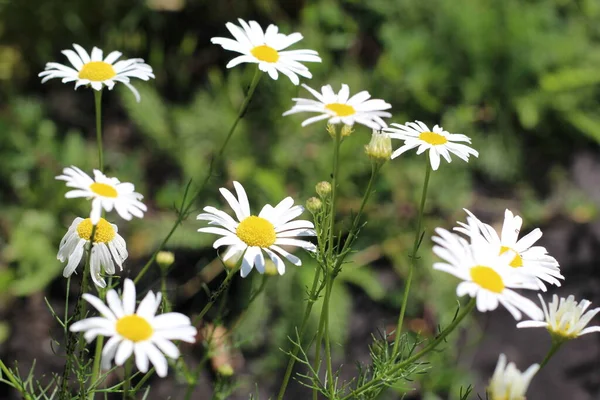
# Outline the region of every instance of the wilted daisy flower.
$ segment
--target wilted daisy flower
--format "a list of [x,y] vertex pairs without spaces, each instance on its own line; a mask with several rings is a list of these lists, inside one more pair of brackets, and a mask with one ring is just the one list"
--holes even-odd
[[546,305],[541,295],[538,295],[540,299],[544,313],[545,321],[524,321],[517,324],[517,328],[540,327],[545,327],[552,335],[561,339],[572,339],[585,334],[595,332],[600,332],[600,326],[586,327],[593,317],[600,312],[600,307],[586,311],[591,304],[589,300],[583,300],[579,303],[574,300],[574,296],[570,295],[566,298],[559,299],[557,295],[553,295],[552,302]]
[[227,189],[221,187],[220,191],[236,215],[237,221],[226,213],[210,206],[204,208],[205,213],[198,215],[197,219],[209,221],[209,225],[217,225],[222,227],[207,227],[198,229],[198,232],[211,233],[223,236],[214,242],[213,247],[229,246],[223,255],[222,260],[226,263],[231,257],[239,257],[242,251],[241,277],[246,277],[255,265],[260,274],[265,273],[265,252],[276,266],[280,275],[285,273],[285,265],[280,256],[282,256],[295,265],[300,266],[302,260],[282,249],[280,245],[301,247],[308,251],[316,251],[316,245],[296,238],[303,236],[315,236],[314,226],[312,222],[304,220],[293,220],[305,211],[302,206],[296,205],[291,197],[287,197],[274,207],[268,204],[264,206],[258,216],[251,215],[247,195],[242,185],[237,182],[233,182],[237,194],[237,198]]
[[84,197],[88,199],[92,199],[92,208],[90,217],[93,224],[97,224],[101,216],[102,208],[109,212],[114,208],[121,217],[126,220],[132,220],[132,215],[139,218],[143,218],[143,213],[148,209],[140,200],[144,198],[141,194],[134,192],[135,189],[133,184],[124,182],[122,183],[115,177],[110,178],[106,176],[98,170],[94,170],[94,179],[75,166],[71,166],[63,169],[63,175],[57,176],[56,179],[67,181],[66,185],[76,189],[70,191],[65,194],[65,198],[75,198]]
[[404,140],[404,145],[393,152],[392,159],[413,148],[417,148],[417,154],[421,154],[429,149],[429,156],[432,169],[437,170],[440,164],[440,156],[444,157],[447,162],[451,162],[450,152],[467,162],[471,154],[478,158],[478,152],[467,145],[457,142],[463,142],[471,144],[471,139],[465,135],[461,134],[453,134],[446,131],[441,127],[436,124],[431,131],[422,121],[417,121],[413,122],[409,122],[404,125],[394,123],[390,124],[395,128],[387,128],[386,131],[390,133],[391,138]]
[[140,97],[138,92],[130,83],[130,78],[137,78],[146,81],[154,77],[151,67],[144,63],[143,59],[139,58],[117,61],[123,53],[116,51],[111,52],[103,60],[103,51],[96,46],[89,55],[80,45],[72,44],[76,51],[63,49],[62,53],[67,57],[73,68],[54,62],[47,63],[44,71],[40,73],[38,77],[43,77],[42,83],[55,78],[61,78],[63,83],[75,81],[75,89],[83,85],[89,85],[94,89],[100,91],[105,85],[111,91],[116,82],[120,82],[126,85],[134,94],[139,103]]
[[312,77],[309,69],[300,62],[322,62],[316,51],[307,49],[282,51],[293,44],[298,42],[304,38],[300,33],[294,33],[289,36],[278,32],[278,27],[270,24],[264,32],[256,21],[247,22],[238,18],[241,28],[233,23],[227,23],[226,26],[235,39],[216,37],[211,39],[212,43],[220,45],[225,49],[243,54],[231,60],[226,67],[231,68],[242,63],[257,63],[260,70],[268,73],[273,80],[278,79],[278,72],[284,73],[295,85],[299,84],[298,75],[308,78]]
[[512,362],[507,365],[507,360],[505,354],[500,354],[496,368],[489,385],[487,391],[490,400],[525,400],[525,395],[533,376],[537,373],[540,368],[538,364],[533,364],[524,372],[519,371]]
[[514,255],[509,265],[514,268],[518,268],[521,273],[534,277],[540,289],[546,291],[545,282],[558,286],[562,285],[558,279],[564,279],[560,272],[559,263],[549,255],[544,247],[533,245],[543,236],[541,231],[538,227],[520,239],[519,235],[522,224],[522,218],[513,214],[510,210],[506,209],[504,221],[500,237],[493,227],[480,221],[470,211],[465,209],[468,215],[466,224],[459,222],[460,227],[454,229],[468,236],[477,235],[482,235],[499,255],[508,252]]
[[315,112],[321,114],[304,120],[302,127],[318,121],[327,119],[329,124],[337,124],[342,123],[348,126],[353,126],[356,122],[371,128],[379,130],[388,126],[381,117],[390,117],[391,113],[383,111],[391,108],[391,105],[380,99],[370,99],[371,95],[366,91],[362,91],[350,97],[349,86],[343,83],[341,89],[336,95],[330,85],[323,86],[320,93],[304,84],[302,86],[310,92],[317,100],[298,98],[293,99],[296,103],[292,108],[283,114],[285,116],[302,112]]
[[[96,285],[103,288],[106,287],[106,282],[101,276],[102,268],[106,274],[113,275],[115,272],[115,264],[122,270],[122,265],[128,256],[125,240],[119,235],[117,226],[108,222],[102,217],[96,226],[94,234],[92,250],[90,258],[90,271],[92,279]],[[70,277],[81,261],[88,247],[93,227],[90,218],[83,219],[79,217],[75,219],[62,239],[59,248],[57,259],[63,262],[69,260],[63,271],[63,277]]]
[[75,322],[69,329],[73,332],[85,331],[84,338],[89,343],[99,336],[110,337],[103,348],[101,363],[103,369],[109,369],[113,357],[116,365],[121,366],[134,353],[137,368],[142,372],[148,372],[150,361],[153,365],[158,376],[163,377],[167,375],[168,364],[165,355],[172,359],[177,359],[180,355],[178,348],[170,341],[177,340],[194,343],[197,332],[196,328],[192,326],[189,318],[181,313],[172,312],[159,315],[155,315],[161,302],[161,294],[150,291],[140,303],[136,312],[136,289],[132,280],[125,278],[123,286],[122,301],[114,290],[108,290],[106,297],[108,306],[99,298],[90,294],[84,294],[83,298],[99,311],[102,317],[94,317]]
[[517,293],[511,289],[530,289],[534,290],[538,288],[535,282],[523,277],[519,272],[508,265],[510,259],[508,254],[497,255],[497,252],[491,251],[490,245],[481,237],[473,237],[472,244],[468,243],[465,239],[442,228],[437,228],[436,233],[440,236],[435,236],[431,239],[437,244],[433,248],[434,253],[447,262],[444,263],[435,263],[434,268],[451,274],[463,280],[457,287],[457,295],[462,297],[466,294],[477,299],[477,309],[481,312],[494,310],[498,307],[498,303],[502,304],[513,316],[518,321],[521,317],[521,311],[533,319],[540,319],[544,316],[541,310],[530,300]]

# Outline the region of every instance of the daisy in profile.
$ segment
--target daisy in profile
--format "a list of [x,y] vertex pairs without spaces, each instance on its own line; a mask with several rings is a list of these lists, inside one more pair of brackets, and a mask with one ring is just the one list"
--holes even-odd
[[[101,275],[102,269],[106,274],[113,275],[115,272],[115,263],[122,270],[122,265],[128,256],[125,240],[119,235],[117,226],[101,218],[96,226],[90,259],[90,271],[93,282],[99,287],[106,288],[106,283]],[[63,271],[63,277],[70,277],[81,261],[87,250],[93,227],[90,218],[83,219],[79,217],[75,219],[62,239],[59,248],[57,259],[62,262],[69,261]]]
[[194,344],[197,331],[187,316],[174,312],[156,315],[161,302],[161,294],[149,291],[136,309],[136,289],[132,280],[125,278],[121,300],[115,290],[108,290],[106,297],[108,306],[99,298],[90,294],[84,294],[83,298],[93,306],[100,313],[102,317],[94,317],[75,322],[69,329],[73,332],[84,332],[84,338],[89,343],[99,336],[109,337],[103,349],[101,362],[102,368],[106,370],[110,369],[112,360],[119,366],[123,365],[130,356],[134,355],[137,368],[142,372],[148,372],[150,362],[154,367],[158,376],[163,377],[167,376],[168,364],[165,356],[175,360],[181,355],[177,347],[171,342],[176,339]]
[[98,170],[94,170],[94,179],[75,166],[71,166],[63,169],[63,175],[57,176],[56,179],[66,181],[67,186],[75,189],[70,191],[65,194],[65,198],[76,198],[83,197],[88,199],[92,199],[92,208],[90,216],[92,224],[96,225],[100,220],[102,209],[110,212],[114,208],[121,217],[126,220],[131,220],[133,216],[143,219],[143,213],[148,209],[141,201],[144,197],[136,192],[133,184],[124,182],[122,183],[115,177],[110,178],[106,176]]
[[299,84],[298,75],[307,78],[312,78],[311,72],[300,62],[322,62],[316,51],[303,49],[299,50],[283,50],[303,39],[301,33],[295,33],[288,35],[280,33],[278,27],[272,24],[264,31],[256,21],[247,22],[238,18],[240,27],[230,22],[225,25],[234,38],[214,37],[211,42],[219,45],[226,50],[233,51],[241,54],[230,61],[226,67],[231,68],[242,63],[257,63],[260,70],[268,73],[272,79],[277,80],[279,72],[287,76],[295,85]]
[[428,150],[431,166],[433,170],[438,170],[440,163],[440,156],[450,163],[451,159],[450,153],[454,154],[466,162],[468,162],[471,155],[478,157],[478,152],[464,143],[471,144],[471,140],[468,136],[461,134],[453,134],[446,131],[441,127],[436,124],[431,130],[421,121],[409,122],[403,125],[392,123],[390,128],[384,129],[390,133],[391,138],[404,140],[404,145],[393,152],[392,156],[392,160],[407,151],[412,149],[417,148],[417,154],[421,154]]
[[487,391],[490,400],[525,400],[525,395],[531,381],[534,376],[538,371],[540,367],[538,364],[533,364],[524,372],[519,371],[513,362],[507,364],[507,360],[505,354],[500,354],[496,368],[489,385]]
[[305,236],[315,236],[314,226],[312,222],[305,220],[293,220],[305,211],[302,206],[296,205],[291,197],[287,197],[274,207],[268,204],[263,207],[258,216],[251,214],[247,195],[242,185],[237,182],[233,182],[237,198],[228,190],[224,188],[219,189],[221,193],[235,213],[237,221],[226,213],[210,206],[204,208],[205,213],[198,215],[197,219],[208,221],[209,225],[216,225],[220,227],[207,227],[198,229],[199,232],[216,234],[222,236],[214,242],[213,247],[229,246],[221,258],[226,263],[231,258],[241,256],[241,276],[246,277],[254,266],[263,275],[266,263],[265,255],[273,261],[280,275],[285,274],[285,265],[281,257],[285,258],[294,265],[300,266],[302,261],[279,246],[296,246],[312,252],[316,251],[316,246],[308,241],[296,239]]
[[43,78],[42,83],[55,78],[61,78],[63,83],[75,82],[75,89],[83,85],[90,85],[94,90],[101,91],[105,85],[110,91],[117,82],[121,82],[132,91],[137,101],[141,100],[138,92],[130,83],[130,78],[137,78],[146,81],[154,77],[152,69],[144,60],[139,58],[117,61],[121,57],[122,53],[114,50],[103,59],[103,51],[95,46],[89,55],[79,44],[73,44],[75,51],[68,49],[62,51],[73,67],[54,62],[50,62],[46,64],[45,70],[38,75]]
[[563,340],[572,339],[593,332],[600,332],[600,326],[586,327],[593,317],[600,312],[600,307],[589,310],[587,310],[591,303],[589,300],[583,300],[578,303],[575,299],[573,295],[569,295],[566,299],[553,295],[552,301],[547,306],[542,297],[538,295],[541,302],[544,314],[544,321],[524,321],[517,324],[517,328],[542,327],[546,328],[554,337]]
[[436,243],[433,248],[434,253],[445,261],[433,264],[434,269],[440,270],[456,276],[463,281],[457,287],[457,296],[467,295],[476,298],[477,309],[482,312],[495,310],[500,303],[509,311],[516,320],[520,320],[523,312],[534,320],[540,320],[543,316],[542,310],[533,302],[514,291],[513,289],[525,289],[538,290],[537,284],[530,278],[522,276],[519,272],[508,265],[510,261],[509,254],[500,255],[493,251],[488,243],[482,237],[474,237],[471,244],[461,237],[442,228],[436,228],[437,235],[431,239]]
[[392,117],[390,113],[385,111],[391,108],[391,104],[379,99],[371,99],[371,95],[366,91],[362,91],[350,97],[350,91],[348,85],[342,84],[340,91],[336,94],[330,85],[323,86],[320,93],[304,84],[302,86],[310,92],[316,99],[293,98],[296,103],[292,108],[284,113],[283,116],[304,112],[309,112],[318,113],[319,115],[309,118],[302,122],[302,126],[306,126],[312,123],[322,120],[328,120],[328,124],[338,124],[342,123],[348,126],[352,126],[356,123],[364,125],[372,129],[379,130],[388,126],[382,118]]
[[539,287],[543,291],[547,290],[545,283],[561,286],[560,279],[564,280],[564,276],[560,272],[559,263],[549,255],[544,247],[534,245],[542,236],[541,230],[537,228],[519,239],[519,235],[522,225],[522,218],[513,214],[510,210],[506,209],[502,230],[500,236],[493,227],[480,221],[470,211],[465,209],[468,215],[467,224],[459,222],[459,226],[456,230],[470,237],[474,235],[482,235],[498,254],[509,253],[513,256],[509,264],[512,268],[518,268],[521,273],[534,277]]

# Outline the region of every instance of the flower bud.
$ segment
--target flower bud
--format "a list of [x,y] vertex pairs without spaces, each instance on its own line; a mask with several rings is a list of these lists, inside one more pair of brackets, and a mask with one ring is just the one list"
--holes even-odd
[[306,204],[306,208],[313,214],[315,214],[319,212],[322,208],[322,202],[319,198],[315,197],[312,197],[307,200]]
[[326,181],[321,181],[316,185],[315,189],[317,194],[323,199],[325,199],[329,198],[330,194],[331,194],[332,188],[330,183]]
[[376,130],[373,130],[371,140],[368,145],[365,146],[365,152],[370,159],[374,161],[379,163],[383,163],[387,161],[391,158],[392,150],[391,138],[388,133]]
[[171,266],[174,262],[175,258],[173,253],[168,251],[159,251],[156,256],[156,261],[158,265],[159,265],[161,269],[165,269]]
[[270,276],[274,276],[278,275],[278,271],[276,266],[274,262],[269,258],[265,258],[265,274]]
[[341,137],[343,138],[349,136],[354,132],[354,130],[352,126],[348,125],[343,125],[341,133]]
[[[224,266],[230,269],[234,269],[237,265],[241,258],[243,254],[243,250],[238,250],[240,251],[237,251],[226,260],[223,261]],[[229,246],[227,249],[224,254],[226,254],[229,250]]]

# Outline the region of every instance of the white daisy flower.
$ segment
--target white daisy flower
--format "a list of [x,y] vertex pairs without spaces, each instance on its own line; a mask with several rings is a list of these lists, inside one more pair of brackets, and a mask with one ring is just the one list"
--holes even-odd
[[517,328],[544,327],[554,336],[564,339],[572,339],[588,333],[596,332],[600,332],[600,326],[586,327],[593,317],[600,312],[600,307],[586,311],[591,304],[589,300],[583,300],[579,303],[574,300],[574,296],[570,295],[566,298],[559,299],[557,295],[553,295],[552,302],[546,305],[541,295],[539,295],[544,313],[545,321],[524,321],[517,324]]
[[209,221],[209,225],[217,225],[222,227],[209,227],[197,229],[199,232],[210,233],[223,236],[214,242],[213,247],[229,246],[221,259],[226,263],[230,258],[238,256],[243,252],[241,268],[241,276],[246,277],[254,266],[262,275],[265,271],[265,257],[263,252],[274,262],[280,275],[285,273],[285,265],[280,256],[282,256],[295,265],[300,266],[302,261],[279,246],[296,246],[312,252],[316,251],[316,246],[310,242],[296,239],[302,236],[315,236],[314,226],[312,222],[304,220],[293,220],[305,211],[302,206],[296,205],[291,197],[287,197],[274,207],[268,204],[264,206],[258,216],[252,215],[246,193],[242,185],[237,182],[233,182],[237,198],[227,189],[221,187],[220,191],[236,215],[237,221],[226,213],[210,206],[204,208],[205,213],[198,215],[197,219]]
[[422,154],[428,149],[431,166],[433,170],[438,170],[440,163],[440,156],[444,157],[450,164],[451,160],[450,152],[454,154],[468,163],[470,154],[478,157],[479,152],[464,144],[457,142],[463,142],[471,144],[471,140],[468,136],[461,134],[453,134],[446,131],[441,127],[436,124],[431,131],[422,121],[416,121],[414,122],[409,122],[404,125],[394,123],[390,124],[395,128],[387,128],[386,130],[393,139],[399,139],[404,140],[404,145],[393,152],[392,159],[413,148],[417,148],[417,154]]
[[322,62],[316,51],[307,49],[282,51],[293,44],[298,42],[304,38],[300,33],[294,33],[289,36],[278,32],[278,27],[270,24],[264,32],[256,21],[247,22],[238,18],[241,28],[233,23],[227,23],[226,26],[235,39],[216,37],[211,39],[212,43],[220,45],[225,49],[243,54],[231,60],[226,67],[231,68],[242,63],[257,63],[260,70],[268,73],[273,80],[278,79],[278,72],[284,73],[295,85],[299,84],[298,75],[308,78],[312,78],[311,72],[300,62]]
[[90,294],[84,294],[83,298],[96,308],[102,316],[89,318],[74,323],[69,329],[73,332],[85,331],[84,338],[88,343],[94,340],[99,335],[110,338],[103,347],[101,363],[103,369],[110,369],[113,358],[117,366],[122,366],[133,353],[137,367],[141,372],[148,372],[150,361],[153,365],[158,376],[163,377],[167,375],[168,364],[165,355],[172,359],[176,359],[181,355],[177,347],[171,341],[176,340],[194,343],[197,332],[196,328],[192,326],[189,318],[183,314],[174,312],[156,315],[161,302],[161,293],[154,294],[151,290],[143,299],[136,310],[136,289],[132,280],[125,278],[123,286],[122,301],[114,290],[108,290],[106,297],[108,306],[99,298]]
[[[101,276],[102,268],[106,274],[113,275],[115,272],[115,263],[122,271],[123,267],[123,263],[128,257],[125,240],[118,233],[118,227],[101,218],[97,224],[93,240],[93,244],[90,259],[90,271],[93,282],[98,286],[103,288],[106,287],[106,282]],[[87,250],[93,227],[90,218],[83,219],[79,217],[75,219],[62,239],[59,248],[57,259],[63,262],[69,260],[63,271],[63,277],[70,277],[81,261]]]
[[436,244],[433,248],[434,253],[447,262],[434,264],[434,268],[451,274],[463,280],[457,287],[457,295],[462,297],[466,294],[477,299],[477,309],[481,312],[495,310],[500,302],[513,316],[517,320],[521,319],[521,311],[533,319],[541,319],[543,315],[542,311],[535,303],[511,289],[527,289],[538,290],[537,284],[533,281],[526,279],[516,270],[508,266],[510,254],[498,255],[482,237],[472,237],[472,245],[461,237],[442,228],[435,228],[438,235],[431,238]]
[[520,216],[516,216],[506,208],[504,221],[500,237],[493,227],[480,221],[469,210],[465,209],[468,215],[466,224],[459,222],[460,227],[454,229],[468,236],[475,235],[482,235],[499,254],[508,252],[514,255],[509,265],[514,268],[518,268],[521,273],[534,277],[540,289],[546,291],[545,282],[561,287],[559,279],[563,279],[557,260],[549,255],[544,247],[533,245],[543,236],[541,231],[538,227],[520,239],[519,235],[523,221]]
[[489,385],[487,391],[490,400],[526,400],[525,394],[533,377],[538,371],[540,367],[538,364],[533,364],[524,372],[519,371],[512,362],[507,365],[507,360],[505,354],[500,354],[496,368]]
[[76,189],[70,191],[65,194],[65,198],[76,198],[83,197],[88,199],[92,199],[92,207],[90,217],[93,224],[97,224],[100,219],[102,210],[103,209],[109,212],[114,208],[121,217],[126,220],[132,220],[132,215],[139,218],[143,218],[143,213],[148,209],[140,200],[144,199],[141,194],[134,192],[135,189],[133,184],[124,182],[122,183],[115,177],[110,178],[106,176],[98,170],[94,170],[94,179],[75,166],[71,166],[63,169],[63,175],[57,176],[56,179],[67,181],[66,185]]
[[340,90],[336,95],[330,85],[323,86],[320,93],[305,84],[301,85],[310,92],[317,100],[298,98],[292,98],[296,103],[292,108],[284,113],[283,116],[289,115],[302,112],[315,112],[321,114],[314,117],[309,118],[302,122],[302,127],[318,121],[328,119],[328,124],[337,124],[342,123],[348,126],[353,126],[356,122],[376,130],[387,127],[387,124],[383,121],[382,117],[391,117],[391,113],[383,111],[391,108],[391,105],[380,99],[370,99],[371,95],[366,91],[362,91],[350,97],[349,86],[343,83]]
[[125,84],[134,94],[139,103],[140,97],[138,92],[130,83],[130,78],[137,78],[146,81],[154,77],[152,68],[140,58],[117,61],[121,56],[122,52],[114,51],[103,58],[103,51],[95,46],[89,55],[79,44],[72,44],[76,51],[68,49],[62,51],[74,68],[55,62],[46,63],[45,71],[41,72],[38,76],[43,77],[42,83],[55,78],[61,78],[63,83],[75,81],[75,89],[83,85],[88,85],[99,92],[105,85],[110,91],[118,81]]

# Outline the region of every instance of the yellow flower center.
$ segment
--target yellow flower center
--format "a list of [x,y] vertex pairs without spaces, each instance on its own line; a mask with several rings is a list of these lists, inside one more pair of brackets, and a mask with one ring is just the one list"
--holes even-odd
[[257,216],[249,216],[239,224],[236,230],[236,234],[240,240],[241,240],[249,246],[265,248],[273,245],[276,239],[276,234],[275,229],[272,223],[265,219]]
[[432,132],[423,132],[419,135],[419,139],[424,141],[432,145],[442,145],[446,143],[447,143],[447,138],[439,134]]
[[265,45],[261,45],[255,47],[250,51],[252,55],[258,59],[258,60],[270,63],[276,63],[279,59],[279,55],[277,51],[271,47]]
[[133,342],[143,341],[149,339],[153,333],[153,328],[146,319],[135,314],[120,318],[116,324],[116,330],[118,334]]
[[114,187],[107,184],[94,182],[89,187],[91,191],[98,195],[105,197],[109,197],[114,198],[118,197],[118,193],[116,189]]
[[522,267],[523,265],[523,260],[519,253],[508,247],[504,246],[502,246],[499,254],[502,254],[510,250],[514,252],[515,256],[509,265],[514,268]]
[[470,274],[473,281],[481,287],[495,293],[500,293],[504,290],[505,286],[501,277],[495,270],[489,267],[485,266],[478,265],[470,269]]
[[84,64],[78,75],[79,79],[88,79],[86,80],[101,82],[112,78],[116,76],[116,73],[111,64],[101,61],[92,61]]
[[[116,234],[116,233],[111,224],[107,222],[104,218],[101,218],[96,227],[94,235],[94,243],[107,243],[113,240]],[[90,218],[87,218],[81,221],[77,227],[77,232],[80,238],[84,239],[89,241],[92,233],[93,227],[92,223]]]
[[325,105],[325,108],[334,112],[337,116],[342,117],[348,116],[352,115],[356,113],[355,109],[351,105],[339,103],[332,103]]

